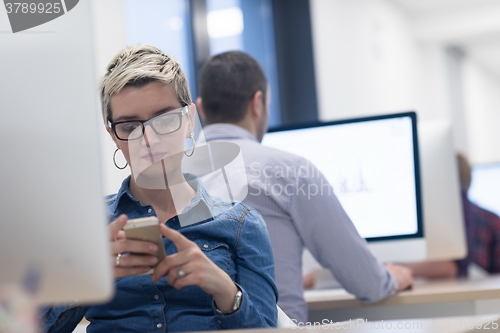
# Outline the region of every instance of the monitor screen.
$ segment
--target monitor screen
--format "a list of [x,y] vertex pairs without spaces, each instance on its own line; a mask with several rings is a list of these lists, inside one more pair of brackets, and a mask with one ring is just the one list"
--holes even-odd
[[476,166],[472,168],[472,182],[468,194],[470,200],[483,208],[488,210],[500,216],[500,202],[498,199],[500,196],[500,163]]
[[369,240],[379,240],[403,238],[423,237],[420,198],[420,188],[418,160],[418,147],[416,131],[416,116],[413,112],[337,121],[312,125],[273,129],[265,137],[262,144],[301,156],[311,161],[326,177],[342,205],[356,227],[361,236]]

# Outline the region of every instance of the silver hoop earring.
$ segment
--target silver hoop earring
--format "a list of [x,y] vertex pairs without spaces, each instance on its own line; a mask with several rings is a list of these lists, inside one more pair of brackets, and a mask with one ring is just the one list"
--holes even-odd
[[125,169],[128,165],[128,161],[125,165],[126,166],[121,167],[117,165],[116,160],[116,153],[120,150],[117,148],[114,153],[113,156],[113,160],[115,167],[121,170]]
[[189,137],[192,141],[192,149],[190,153],[188,154],[185,150],[184,153],[187,157],[191,157],[194,153],[195,149],[195,144],[194,133],[192,132]]

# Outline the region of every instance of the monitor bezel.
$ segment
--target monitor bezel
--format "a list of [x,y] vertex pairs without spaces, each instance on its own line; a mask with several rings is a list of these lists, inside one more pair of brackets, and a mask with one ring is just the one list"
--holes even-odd
[[341,119],[332,121],[325,122],[319,121],[315,122],[294,124],[270,128],[267,133],[282,132],[296,130],[307,129],[348,124],[353,123],[367,122],[405,117],[409,117],[411,120],[413,147],[414,173],[415,179],[415,190],[417,221],[417,232],[412,234],[376,237],[370,237],[364,238],[369,242],[406,239],[424,238],[424,225],[423,220],[422,197],[419,150],[417,127],[417,114],[413,111],[407,111],[409,112],[404,112],[362,117]]

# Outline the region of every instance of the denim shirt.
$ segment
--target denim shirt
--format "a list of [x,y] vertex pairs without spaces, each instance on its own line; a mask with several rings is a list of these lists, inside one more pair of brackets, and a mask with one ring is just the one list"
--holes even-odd
[[[168,227],[178,230],[186,237],[197,244],[208,257],[229,275],[242,291],[242,301],[239,309],[231,314],[225,315],[217,312],[212,296],[205,293],[198,286],[190,286],[177,290],[170,286],[165,276],[155,284],[149,275],[141,275],[119,278],[115,282],[116,292],[112,301],[106,304],[87,307],[80,306],[61,306],[43,309],[42,313],[45,332],[71,332],[84,316],[91,322],[86,332],[171,332],[205,330],[274,327],[277,321],[277,310],[276,306],[278,294],[274,281],[274,267],[272,251],[265,223],[258,212],[241,203],[230,203],[215,199],[209,195],[199,180],[189,174],[185,177],[197,193],[181,215],[183,220],[192,219],[193,223],[181,228],[178,215],[165,222]],[[141,205],[131,194],[129,188],[130,177],[123,182],[120,192],[107,198],[110,222],[125,213],[129,219],[156,215],[152,206]],[[167,255],[178,252],[172,242],[163,238]],[[208,210],[214,217],[203,221],[198,220]]]

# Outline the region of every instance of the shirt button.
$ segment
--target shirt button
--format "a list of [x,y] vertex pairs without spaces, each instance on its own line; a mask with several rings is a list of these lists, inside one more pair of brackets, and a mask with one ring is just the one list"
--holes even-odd
[[154,295],[154,298],[157,300],[160,298],[159,295]]
[[160,323],[159,323],[155,326],[159,329],[162,328],[162,324]]
[[148,213],[151,213],[152,212],[152,208],[149,208],[148,211]]
[[204,244],[203,246],[206,250],[209,246],[207,244]]

